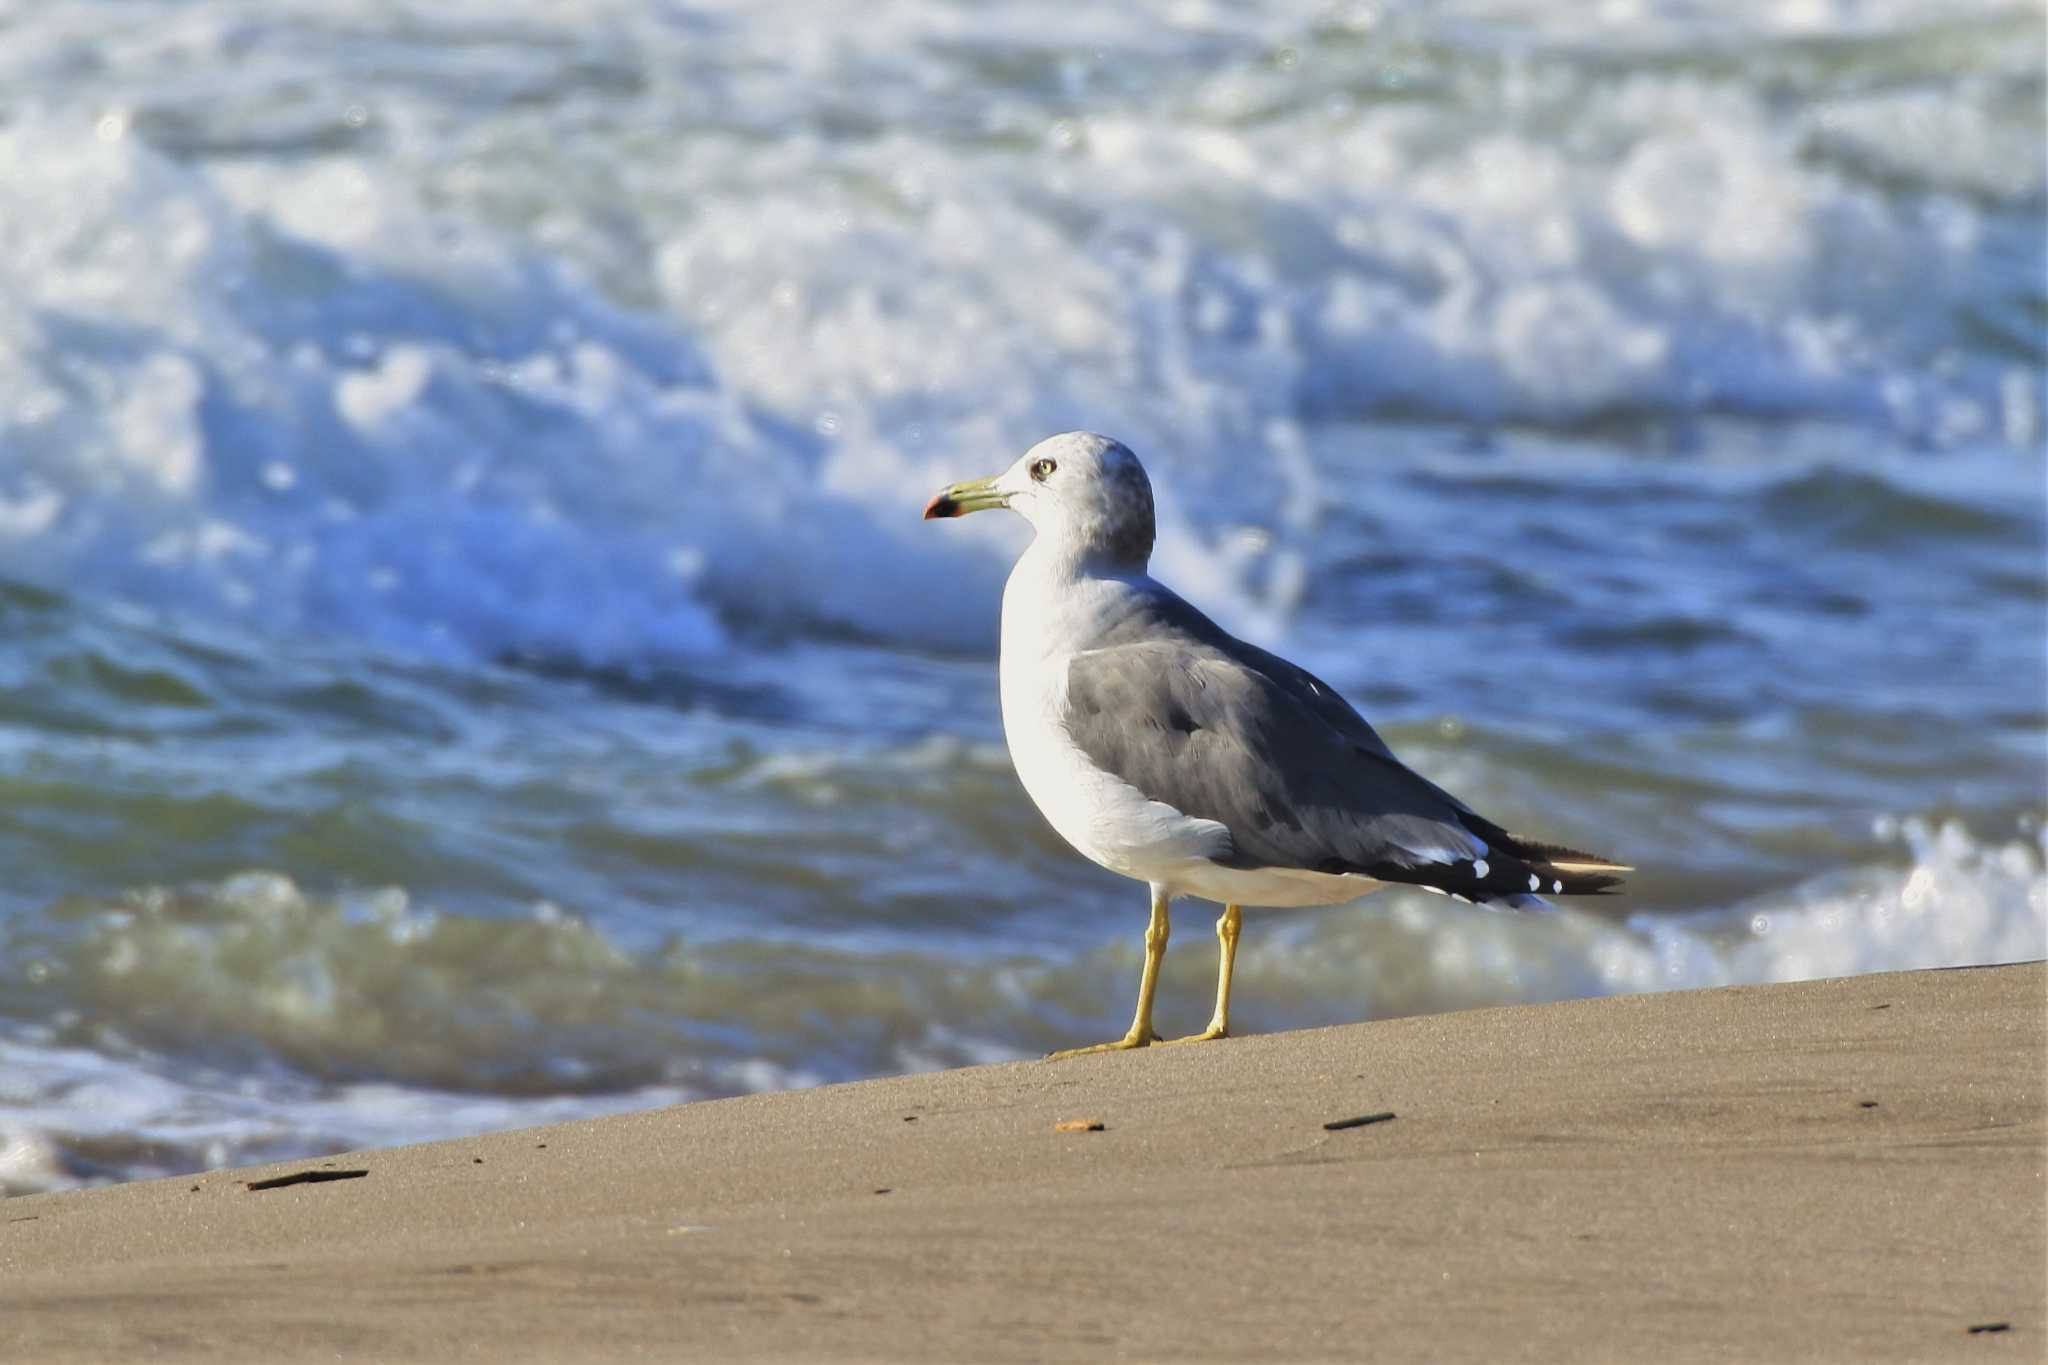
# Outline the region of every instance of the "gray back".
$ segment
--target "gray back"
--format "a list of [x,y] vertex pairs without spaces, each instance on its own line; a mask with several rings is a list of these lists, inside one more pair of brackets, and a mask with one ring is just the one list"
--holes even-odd
[[1326,683],[1293,664],[1228,635],[1184,600],[1150,582],[1124,599],[1070,664],[1065,725],[1088,758],[1150,797],[1189,815],[1218,822],[1230,831],[1234,850],[1221,862],[1234,867],[1285,867],[1412,879],[1411,869],[1483,858],[1488,842],[1472,827],[1491,828],[1452,797],[1401,765],[1370,725]]

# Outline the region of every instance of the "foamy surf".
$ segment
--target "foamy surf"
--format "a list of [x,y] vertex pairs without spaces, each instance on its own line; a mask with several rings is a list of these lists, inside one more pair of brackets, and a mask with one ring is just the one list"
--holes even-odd
[[[645,150],[625,120],[585,130],[608,154],[558,164],[542,104],[474,124],[455,83],[401,82],[301,113],[327,133],[276,147],[218,141],[167,46],[99,78],[94,115],[75,97],[0,128],[0,281],[18,305],[0,325],[0,398],[11,459],[0,473],[0,573],[260,624],[472,659],[528,652],[610,664],[718,648],[735,618],[960,647],[986,634],[894,606],[931,575],[963,571],[898,511],[965,466],[995,466],[1048,430],[1108,428],[1167,468],[1162,564],[1240,623],[1280,630],[1300,576],[1298,544],[1325,500],[1306,449],[1318,427],[1391,415],[1456,426],[1648,424],[1668,442],[1713,419],[1834,423],[1910,446],[2036,448],[2044,399],[2039,368],[1982,332],[2024,341],[2042,169],[1999,92],[2027,77],[1999,54],[2039,36],[2002,6],[1947,12],[1933,33],[1983,66],[1982,99],[1942,103],[1953,137],[1892,136],[1929,126],[1925,91],[1874,94],[1854,77],[1925,37],[1909,11],[1828,15],[1815,30],[1760,11],[1753,31],[1683,10],[1646,12],[1606,30],[1614,53],[1684,53],[1703,40],[1773,60],[1772,31],[1839,31],[1845,69],[1784,112],[1772,95],[1701,66],[1586,82],[1580,53],[1536,13],[1485,16],[1536,45],[1509,81],[1486,47],[1430,41],[1430,20],[1397,7],[1213,17],[1198,52],[1134,11],[1046,70],[995,78],[987,127],[826,135],[831,90],[943,90],[986,69],[1031,7],[1006,7],[947,37],[906,11],[891,58],[863,68],[876,34],[847,15],[800,58],[771,7],[722,14],[729,50],[760,58],[753,108],[805,134],[763,143],[744,118]],[[712,79],[693,30],[622,5],[591,25],[534,5],[502,18],[532,41],[515,66],[539,93],[574,104],[592,70],[675,69]],[[60,57],[95,21],[29,16],[10,33],[17,89],[72,76]],[[457,17],[383,40],[401,62],[469,63],[477,35]],[[244,41],[235,27],[187,16],[182,39],[202,55]],[[659,82],[647,97],[673,118],[696,113],[688,87]],[[287,7],[256,28],[289,45],[308,20]],[[1454,96],[1498,81],[1509,108]],[[1528,131],[1551,121],[1576,129],[1571,143]],[[993,583],[1001,545],[971,566]],[[1241,477],[1248,450],[1276,477]],[[1911,298],[1873,283],[1912,276]]]
[[[59,907],[73,934],[17,935],[0,945],[0,961],[31,983],[41,1025],[0,1046],[0,1182],[15,1193],[125,1174],[162,1173],[447,1136],[751,1091],[1039,1055],[1064,1033],[1108,1026],[1074,1001],[1114,1001],[1131,965],[1127,944],[1077,962],[1011,955],[994,967],[962,955],[773,951],[730,945],[633,947],[550,905],[518,921],[476,921],[440,914],[391,889],[343,901],[315,900],[281,875],[252,873],[179,893],[143,892],[103,907]],[[1961,823],[1888,822],[1907,863],[1834,872],[1728,910],[1617,919],[1577,909],[1530,917],[1447,911],[1416,896],[1386,895],[1273,926],[1252,916],[1239,966],[1239,1012],[1251,1027],[1301,1026],[1473,1006],[2026,960],[2048,956],[2048,888],[2042,836],[1980,843]],[[1205,948],[1174,954],[1166,988],[1200,1004]]]

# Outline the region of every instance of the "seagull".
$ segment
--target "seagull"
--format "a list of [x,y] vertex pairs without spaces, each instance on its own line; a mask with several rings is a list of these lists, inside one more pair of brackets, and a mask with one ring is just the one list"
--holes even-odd
[[[1227,1037],[1231,981],[1243,907],[1302,907],[1343,903],[1390,885],[1411,885],[1471,904],[1545,909],[1541,896],[1603,894],[1631,867],[1510,833],[1403,765],[1371,726],[1328,684],[1293,664],[1227,633],[1146,571],[1156,535],[1151,483],[1136,455],[1120,442],[1092,433],[1072,432],[1046,438],[999,475],[953,484],[929,500],[925,520],[1008,507],[1031,523],[1036,536],[1010,572],[1002,599],[999,676],[1002,718],[1010,756],[1024,788],[1054,829],[1084,857],[1150,888],[1150,917],[1135,1017],[1121,1040],[1053,1053],[1054,1058]],[[1158,971],[1168,941],[1170,901],[1185,896],[1222,904],[1216,1009],[1206,1030],[1186,1038],[1159,1040],[1151,1023]]]

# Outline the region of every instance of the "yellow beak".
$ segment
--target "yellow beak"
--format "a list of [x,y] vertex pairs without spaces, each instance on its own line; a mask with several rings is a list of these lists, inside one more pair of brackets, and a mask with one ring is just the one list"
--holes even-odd
[[923,519],[958,517],[971,512],[1007,506],[1009,495],[996,487],[998,475],[953,484],[934,496],[924,509]]

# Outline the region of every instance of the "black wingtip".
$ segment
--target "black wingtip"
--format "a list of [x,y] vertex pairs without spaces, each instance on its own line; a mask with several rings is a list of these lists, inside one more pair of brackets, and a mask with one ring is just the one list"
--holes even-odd
[[1485,856],[1449,863],[1412,864],[1388,862],[1357,870],[1389,883],[1414,885],[1464,903],[1520,909],[1544,908],[1540,898],[1547,896],[1613,895],[1631,868],[1578,850],[1524,839],[1493,828]]
[[1542,883],[1531,890],[1554,895],[1586,895],[1611,894],[1624,880],[1623,875],[1634,870],[1632,866],[1566,846],[1509,835],[1511,852],[1528,866],[1529,875]]

